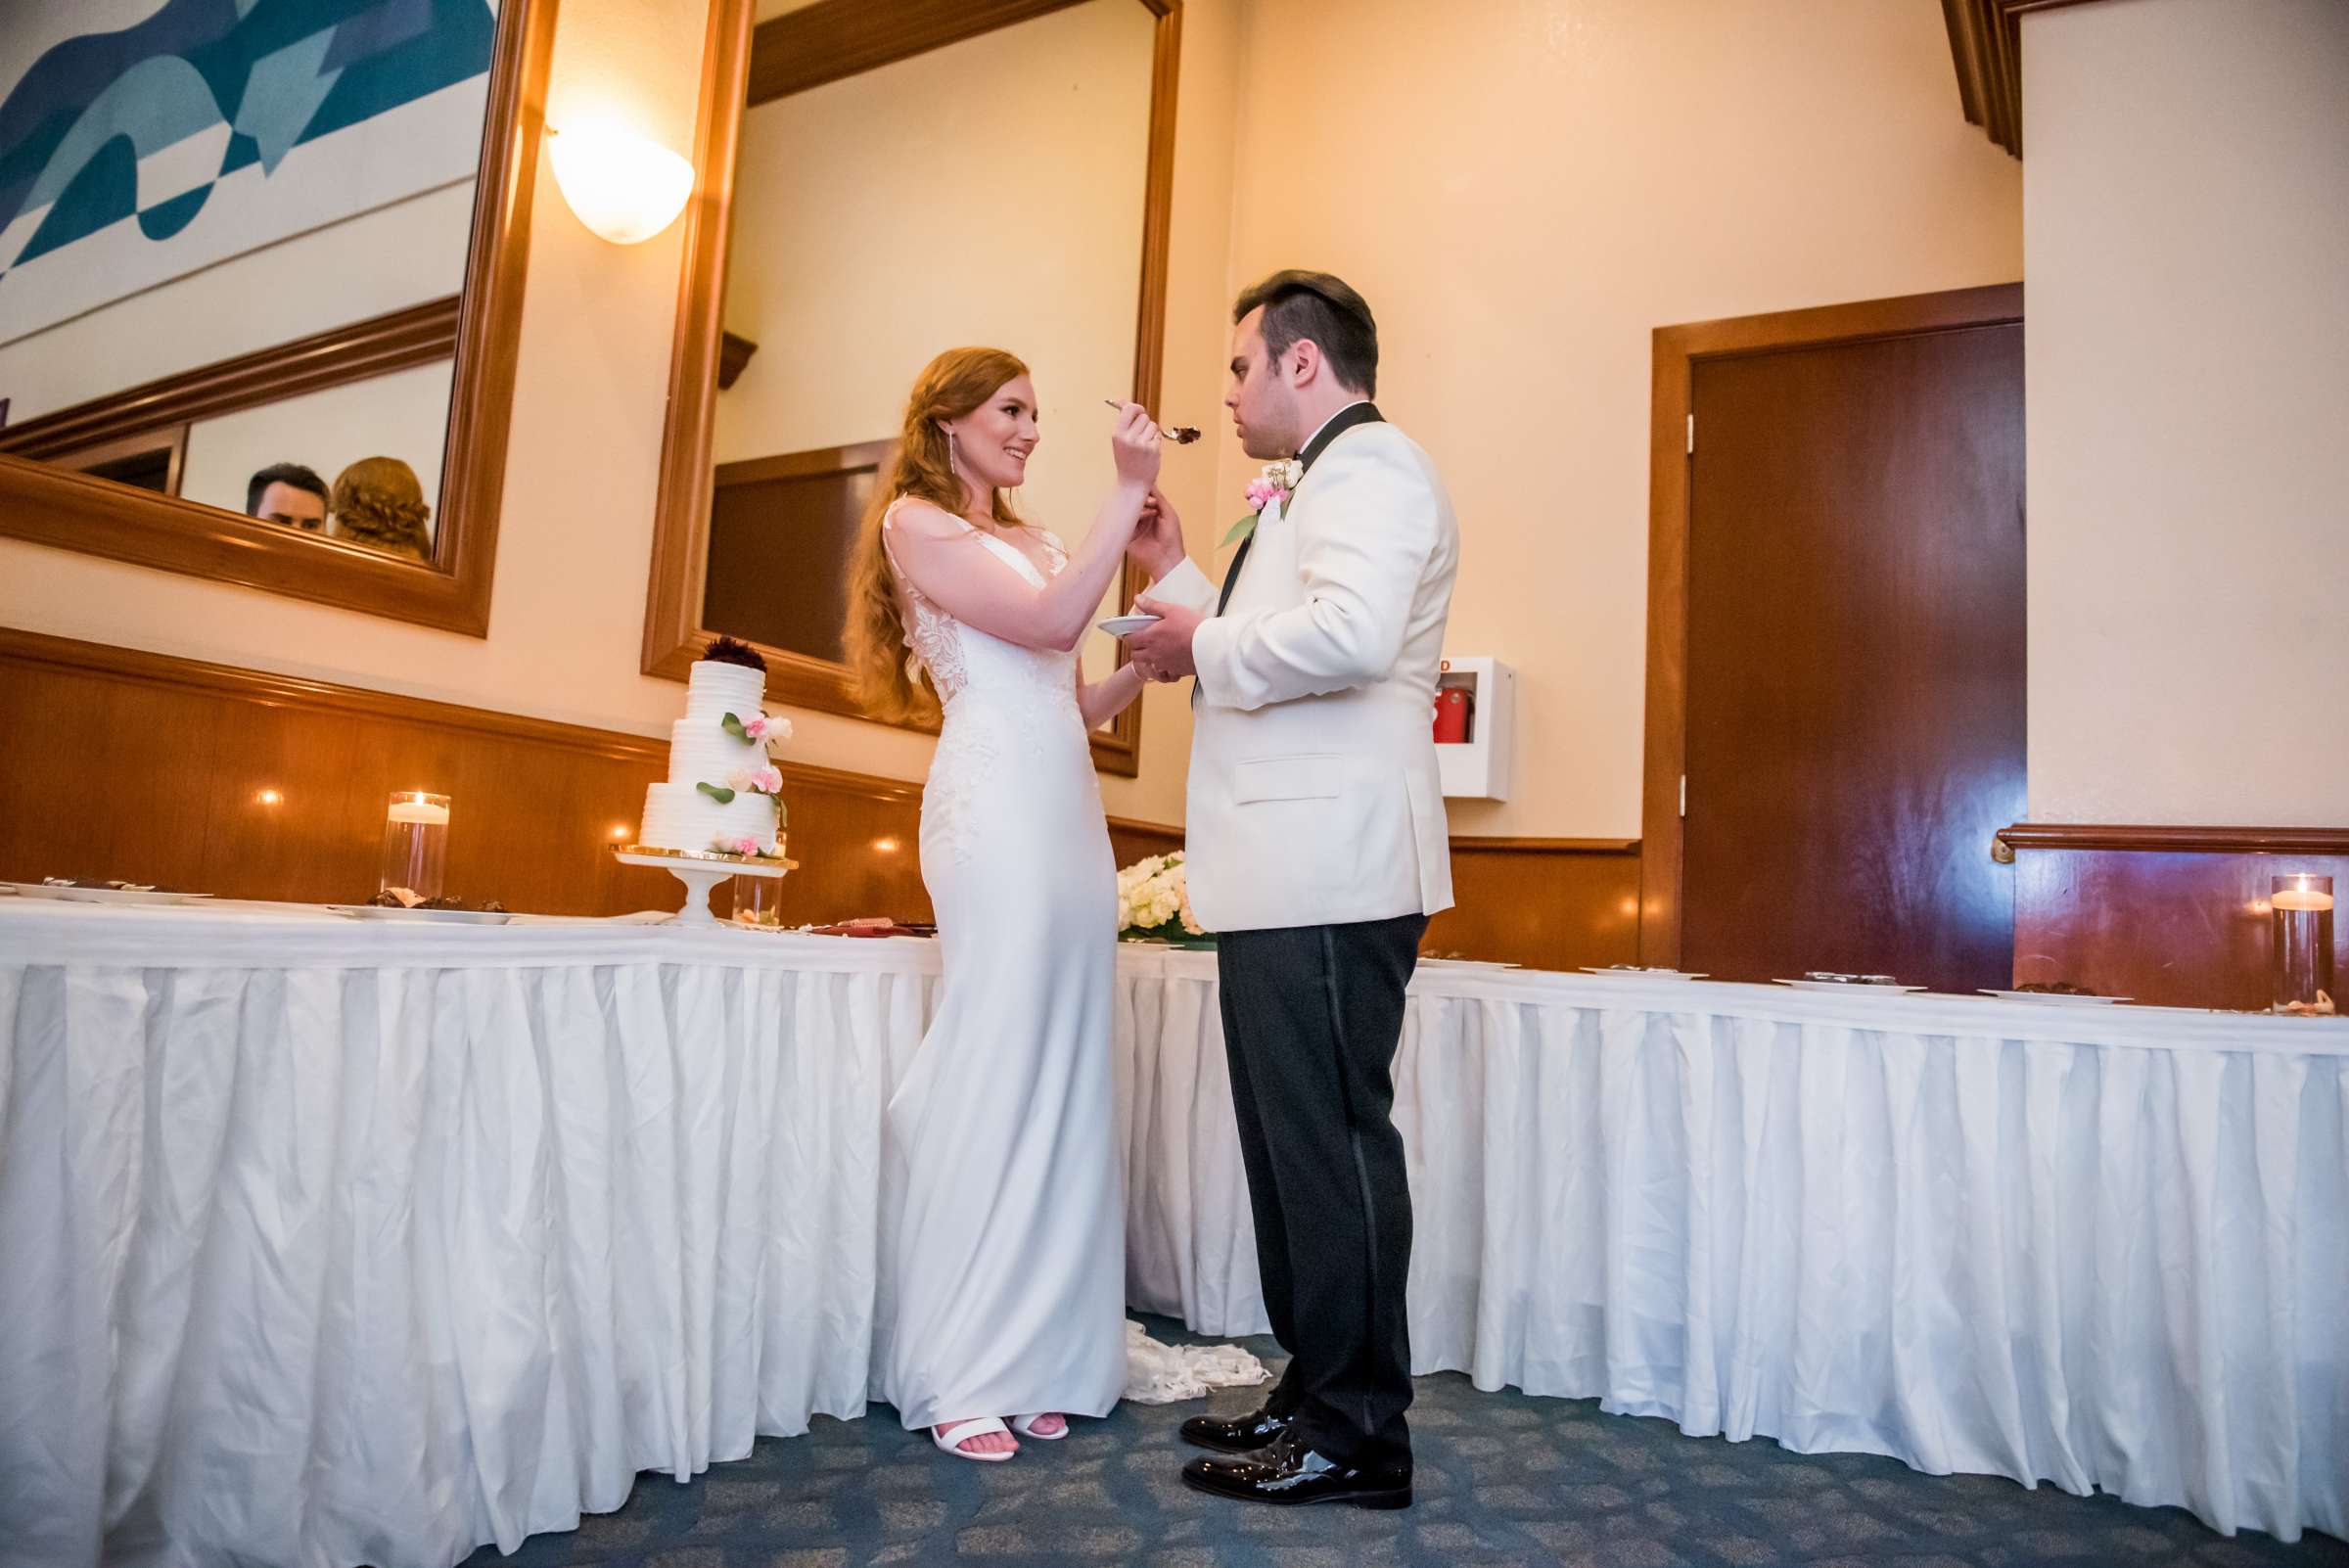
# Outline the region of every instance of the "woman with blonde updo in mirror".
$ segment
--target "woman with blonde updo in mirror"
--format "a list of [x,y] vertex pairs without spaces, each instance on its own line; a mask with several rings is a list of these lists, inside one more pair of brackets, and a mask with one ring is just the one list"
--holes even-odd
[[1142,681],[1130,668],[1087,685],[1076,656],[1151,498],[1161,436],[1140,405],[1123,405],[1109,434],[1116,479],[1076,550],[1011,506],[1038,443],[1037,397],[1025,364],[998,348],[959,348],[938,355],[911,389],[896,458],[865,516],[852,564],[848,649],[867,705],[884,717],[937,712],[943,723],[921,805],[921,870],[936,909],[944,977],[937,1012],[889,1107],[879,1384],[908,1429],[929,1428],[937,1447],[965,1459],[1006,1461],[1024,1439],[1059,1440],[1071,1415],[1106,1415],[1126,1386],[1122,1177],[1113,1141],[1111,1025],[1119,899],[1087,732],[1136,698]]
[[397,458],[378,456],[362,459],[345,468],[334,484],[332,501],[332,534],[375,550],[429,562],[434,546],[425,527],[432,513],[413,468]]

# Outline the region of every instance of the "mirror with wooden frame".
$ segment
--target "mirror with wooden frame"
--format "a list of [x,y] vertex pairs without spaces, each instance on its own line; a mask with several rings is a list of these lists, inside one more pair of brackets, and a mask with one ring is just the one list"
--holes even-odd
[[[1179,0],[715,0],[703,110],[702,185],[690,213],[642,664],[646,671],[681,679],[718,634],[748,640],[768,658],[770,695],[783,702],[864,717],[842,659],[848,560],[866,502],[887,475],[909,386],[937,351],[977,343],[1009,349],[1032,367],[1043,438],[1016,510],[1075,543],[1113,480],[1107,400],[1130,397],[1158,411]],[[1097,766],[1129,775],[1138,769],[1139,704],[1093,734]],[[1124,661],[1122,646],[1096,634],[1082,648],[1089,680]],[[1132,571],[1104,597],[1103,616],[1117,613],[1143,584]]]
[[480,635],[486,631],[530,214],[557,0],[243,0],[233,7],[128,0],[22,0],[0,43],[0,534]]

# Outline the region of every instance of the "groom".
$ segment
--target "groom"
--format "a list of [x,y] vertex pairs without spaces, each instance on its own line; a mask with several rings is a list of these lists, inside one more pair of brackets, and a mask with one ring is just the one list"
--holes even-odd
[[1451,503],[1430,457],[1371,405],[1378,356],[1375,322],[1360,295],[1330,274],[1287,270],[1247,291],[1235,303],[1228,406],[1246,453],[1267,464],[1263,504],[1219,594],[1182,551],[1179,519],[1156,496],[1133,551],[1157,580],[1136,608],[1163,618],[1128,641],[1134,662],[1148,678],[1196,677],[1185,867],[1194,911],[1219,940],[1222,1021],[1267,1314],[1290,1362],[1262,1408],[1239,1418],[1191,1417],[1185,1439],[1229,1456],[1194,1459],[1182,1475],[1196,1489],[1259,1502],[1405,1507],[1411,1499],[1411,1455],[1405,1413],[1412,1396],[1405,1305],[1412,1222],[1404,1151],[1389,1113],[1406,988],[1428,917],[1451,904],[1447,825],[1432,739],[1432,709],[1459,544]]

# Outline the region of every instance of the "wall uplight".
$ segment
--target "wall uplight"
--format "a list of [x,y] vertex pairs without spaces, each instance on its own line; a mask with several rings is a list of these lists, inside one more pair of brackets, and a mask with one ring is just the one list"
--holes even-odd
[[612,243],[628,246],[654,237],[675,220],[692,191],[695,170],[686,159],[631,131],[605,121],[584,121],[549,133],[549,148],[554,173],[567,202],[588,229]]

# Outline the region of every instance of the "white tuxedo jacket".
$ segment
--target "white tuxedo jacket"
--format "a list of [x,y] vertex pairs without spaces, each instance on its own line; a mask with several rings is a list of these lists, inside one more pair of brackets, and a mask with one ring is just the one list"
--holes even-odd
[[1210,612],[1194,639],[1198,693],[1187,790],[1185,875],[1195,912],[1209,931],[1239,931],[1357,922],[1443,910],[1452,904],[1448,827],[1432,735],[1432,710],[1458,553],[1457,528],[1448,494],[1428,454],[1392,425],[1374,421],[1344,430],[1315,459],[1285,509],[1267,508],[1221,615],[1214,586],[1189,560],[1151,589],[1152,596]]

